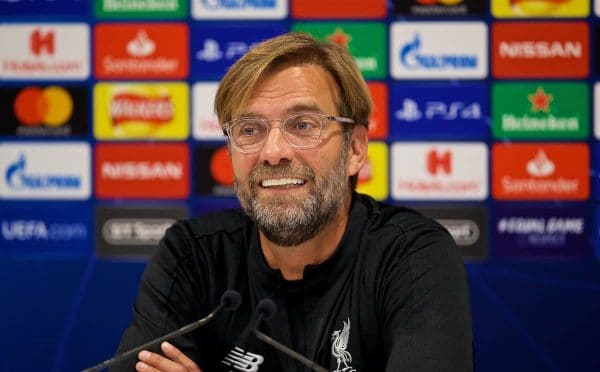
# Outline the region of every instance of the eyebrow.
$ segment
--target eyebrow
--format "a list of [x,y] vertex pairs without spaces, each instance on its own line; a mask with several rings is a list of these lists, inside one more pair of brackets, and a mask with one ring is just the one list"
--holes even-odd
[[[286,115],[289,115],[302,112],[312,112],[323,113],[323,112],[316,103],[298,103],[289,108],[285,111]],[[264,117],[264,116],[255,112],[248,111],[250,112],[244,112],[238,117]]]
[[287,114],[291,114],[295,113],[308,111],[311,112],[317,112],[322,113],[322,111],[318,106],[317,104],[313,103],[300,103],[293,106],[287,110],[286,111]]

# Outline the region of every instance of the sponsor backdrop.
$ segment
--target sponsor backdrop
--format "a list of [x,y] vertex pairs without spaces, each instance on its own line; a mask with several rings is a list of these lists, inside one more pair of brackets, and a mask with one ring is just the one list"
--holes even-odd
[[600,184],[597,179],[600,157],[600,88],[599,1],[585,0],[128,0],[0,0],[0,289],[4,296],[1,311],[0,371],[77,371],[112,355],[127,322],[143,266],[166,228],[178,219],[237,206],[226,144],[211,106],[219,81],[229,66],[257,42],[289,30],[302,31],[349,48],[368,83],[376,106],[371,118],[369,159],[359,176],[359,190],[389,203],[412,206],[446,226],[463,252],[470,281],[475,337],[476,371],[599,371],[600,299]]

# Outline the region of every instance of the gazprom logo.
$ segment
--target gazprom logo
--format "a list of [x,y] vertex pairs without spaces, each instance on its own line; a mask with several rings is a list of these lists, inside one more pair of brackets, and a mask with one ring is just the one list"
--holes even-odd
[[77,175],[61,174],[28,174],[26,170],[27,162],[26,158],[24,154],[20,154],[19,158],[7,168],[5,175],[5,180],[8,187],[14,190],[33,189],[33,190],[48,189],[54,189],[59,190],[63,189],[67,190],[72,189],[79,189],[81,186],[81,177]]
[[257,9],[271,9],[275,8],[277,4],[275,0],[202,0],[202,3],[206,8],[215,10],[220,9],[246,9],[250,8]]
[[478,58],[476,55],[464,54],[441,54],[437,55],[431,54],[421,54],[421,38],[419,33],[416,33],[414,38],[403,46],[400,51],[400,60],[404,67],[411,70],[424,69],[475,69],[478,65]]

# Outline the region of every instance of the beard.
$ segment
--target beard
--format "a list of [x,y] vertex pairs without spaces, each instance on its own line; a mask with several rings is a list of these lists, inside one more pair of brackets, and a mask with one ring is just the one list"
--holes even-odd
[[[260,230],[268,240],[278,245],[287,247],[296,246],[311,239],[324,229],[341,209],[348,186],[348,178],[346,170],[347,153],[342,151],[338,161],[330,171],[324,177],[317,179],[312,169],[305,165],[292,166],[288,164],[274,166],[270,165],[261,165],[253,170],[245,187],[236,176],[234,180],[235,189],[241,205],[247,215],[254,220]],[[268,195],[258,196],[258,180],[266,178],[303,178],[309,186],[305,196],[292,193],[288,195]]]

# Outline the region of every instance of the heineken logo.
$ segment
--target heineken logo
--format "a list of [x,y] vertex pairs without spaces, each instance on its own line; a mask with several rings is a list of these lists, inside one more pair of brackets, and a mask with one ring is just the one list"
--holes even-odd
[[331,42],[340,46],[347,48],[349,43],[352,39],[352,37],[344,32],[342,28],[336,28],[334,32],[326,37]]
[[541,86],[537,88],[536,92],[528,95],[528,99],[531,104],[531,112],[537,112],[542,111],[546,113],[550,111],[549,105],[553,100],[553,94],[547,94]]
[[387,53],[386,36],[387,30],[383,23],[377,22],[295,22],[292,27],[292,31],[305,32],[309,33],[314,37],[320,40],[330,42],[339,45],[348,49],[365,79],[381,79],[386,77],[387,71]]
[[492,89],[493,132],[496,138],[533,138],[574,139],[585,138],[589,131],[589,115],[588,90],[584,83],[545,83],[541,85],[537,83],[497,83]]

